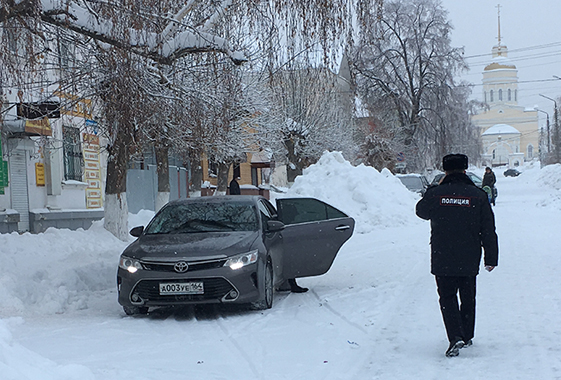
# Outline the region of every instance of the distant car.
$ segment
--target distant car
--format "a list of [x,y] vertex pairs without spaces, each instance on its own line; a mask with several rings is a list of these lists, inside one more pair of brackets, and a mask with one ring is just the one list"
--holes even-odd
[[[466,172],[466,174],[472,181],[477,186],[481,188],[482,188],[482,183],[483,181],[481,177],[472,172]],[[445,175],[444,173],[440,173],[442,174],[437,174],[433,179],[431,183],[431,186],[438,185],[441,180]],[[494,198],[496,199],[498,196],[498,191],[496,187],[494,187]]]
[[505,177],[516,177],[522,173],[517,170],[518,169],[508,169],[503,173]]
[[[471,172],[466,172],[466,175],[473,181],[476,186],[481,187],[482,183],[482,178],[476,175],[475,173]],[[436,175],[431,182],[431,185],[437,185],[439,184],[441,180],[445,175],[446,174],[442,173]]]
[[428,181],[424,175],[416,174],[398,174],[397,177],[408,190],[419,193],[422,197],[426,191],[429,185]]
[[191,198],[170,202],[159,211],[145,228],[141,226],[131,229],[130,234],[138,238],[124,250],[120,258],[117,276],[118,300],[127,315],[148,313],[150,307],[210,303],[238,303],[249,304],[258,309],[272,308],[274,291],[287,279],[320,275],[328,271],[341,247],[353,234],[355,220],[334,207],[314,198],[276,199],[277,209],[263,196],[235,195]]
[[435,186],[439,184],[442,179],[445,175],[444,173],[439,173],[441,174],[437,174],[433,179],[430,184],[430,186]]

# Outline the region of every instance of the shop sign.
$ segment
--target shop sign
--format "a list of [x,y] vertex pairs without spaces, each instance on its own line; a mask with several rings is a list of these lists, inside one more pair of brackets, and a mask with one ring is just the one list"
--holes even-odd
[[45,186],[45,168],[43,163],[35,163],[36,184],[38,186]]
[[44,119],[26,120],[25,123],[25,132],[35,134],[46,136],[52,136],[52,132],[50,124],[49,119],[45,117]]

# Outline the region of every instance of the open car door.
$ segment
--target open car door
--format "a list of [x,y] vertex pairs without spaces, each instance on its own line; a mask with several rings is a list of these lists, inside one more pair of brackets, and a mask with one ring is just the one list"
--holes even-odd
[[354,219],[337,209],[317,199],[311,198],[287,198],[276,200],[278,219],[284,223],[286,228],[282,231],[283,241],[283,266],[282,277],[286,279],[321,275],[329,270],[341,246],[351,237],[354,230]]

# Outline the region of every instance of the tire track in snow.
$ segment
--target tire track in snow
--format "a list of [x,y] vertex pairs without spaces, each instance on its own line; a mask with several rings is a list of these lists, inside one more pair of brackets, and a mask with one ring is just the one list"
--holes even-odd
[[251,359],[251,355],[249,355],[231,334],[222,321],[222,318],[217,320],[218,325],[222,331],[230,342],[236,349],[240,353],[243,358],[248,364],[249,367],[257,379],[264,379],[264,377],[257,368]]
[[347,318],[340,312],[336,310],[330,305],[329,305],[327,301],[322,301],[320,297],[315,290],[311,289],[313,290],[309,291],[313,294],[320,304],[323,307],[340,319],[348,325],[356,329],[365,334],[367,334],[367,330],[362,327],[359,325],[351,321]]

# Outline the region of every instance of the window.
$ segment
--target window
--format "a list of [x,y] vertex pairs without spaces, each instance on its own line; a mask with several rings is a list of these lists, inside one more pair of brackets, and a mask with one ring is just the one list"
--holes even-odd
[[82,181],[83,169],[83,158],[80,139],[80,130],[77,128],[67,126],[63,126],[63,144],[64,166],[64,180],[71,180]]
[[533,158],[533,145],[531,144],[529,144],[527,148],[527,157],[529,158]]
[[259,186],[258,179],[258,171],[256,167],[251,167],[251,175],[252,185],[255,186]]
[[339,210],[316,199],[304,198],[299,198],[297,199],[283,199],[278,202],[279,212],[279,216],[282,222],[288,225],[292,224],[312,222],[333,219],[344,218],[348,216]]
[[209,159],[208,162],[208,175],[211,177],[217,177],[218,173],[218,167],[217,163]]
[[61,39],[59,41],[59,53],[60,67],[66,69],[74,67],[74,44],[67,40]]
[[264,230],[267,230],[267,222],[272,219],[276,216],[276,210],[267,202],[263,201],[259,201],[258,207],[261,214],[262,221],[262,225]]
[[490,90],[490,101],[493,102],[494,101],[493,96],[493,90]]
[[511,89],[508,89],[507,96],[508,97],[508,101],[511,101],[512,99],[511,93]]
[[502,89],[499,89],[498,92],[499,101],[502,101],[503,100],[503,96],[502,96],[503,94]]
[[241,178],[241,174],[240,165],[238,164],[234,164],[233,167],[233,178]]

